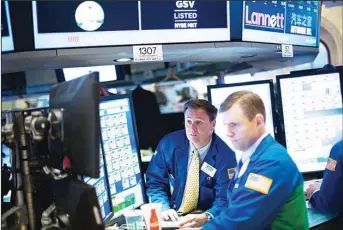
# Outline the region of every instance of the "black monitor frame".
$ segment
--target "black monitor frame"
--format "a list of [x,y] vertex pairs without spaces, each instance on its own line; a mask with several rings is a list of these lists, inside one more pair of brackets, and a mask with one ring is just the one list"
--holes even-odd
[[[128,99],[129,101],[130,111],[132,119],[133,125],[134,138],[136,142],[138,160],[139,164],[139,168],[141,173],[142,189],[143,204],[147,203],[146,187],[142,169],[142,162],[139,145],[138,137],[135,114],[134,111],[132,95],[130,94],[115,94],[117,95],[104,96],[100,97],[100,103],[104,102],[117,100],[120,99]],[[107,183],[109,185],[108,171],[107,168],[105,153],[101,129],[101,124],[100,126],[100,131],[101,145],[103,153],[104,166]],[[123,214],[111,220],[112,223],[116,223],[120,225],[125,223],[125,220]],[[108,186],[108,191],[109,197],[111,200],[110,186]],[[111,203],[110,201],[112,209],[112,200]]]
[[[258,81],[244,82],[228,84],[214,85],[207,86],[208,99],[211,103],[212,101],[211,89],[222,88],[232,87],[241,86],[256,85],[265,84],[269,84],[270,92],[271,105],[271,109],[274,130],[274,136],[277,141],[280,142],[279,134],[280,133],[276,131],[279,130],[279,123],[277,117],[275,106],[274,88],[273,84],[273,80],[262,80]],[[223,98],[223,102],[225,99],[226,98]]]
[[[284,121],[283,107],[280,82],[281,79],[290,78],[298,78],[305,77],[309,76],[314,77],[317,75],[329,74],[334,73],[338,73],[340,77],[340,81],[342,82],[343,76],[343,68],[339,68],[335,70],[333,70],[311,69],[291,72],[290,74],[281,75],[277,75],[276,77],[277,89],[277,96],[276,100],[279,107],[278,109],[280,118],[280,137],[285,147],[287,148]],[[317,177],[322,177],[322,175],[318,175],[324,170],[316,170],[314,171],[310,171],[302,172],[305,178],[306,177],[310,178],[314,177],[319,178]],[[343,102],[343,84],[340,84],[342,100]]]
[[55,109],[59,110],[63,109],[61,132],[61,137],[49,138],[49,147],[51,164],[55,168],[63,168],[63,160],[66,156],[70,159],[71,167],[67,170],[71,173],[88,176],[95,178],[99,177],[99,145],[100,141],[99,136],[100,128],[99,109],[100,91],[99,76],[98,72],[93,72],[78,78],[70,81],[57,84],[51,88],[49,98],[49,106],[50,110]]

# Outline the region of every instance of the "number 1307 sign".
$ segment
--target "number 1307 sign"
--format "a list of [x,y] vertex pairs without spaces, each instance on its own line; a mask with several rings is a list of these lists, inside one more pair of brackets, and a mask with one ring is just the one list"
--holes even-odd
[[162,45],[149,45],[145,46],[133,46],[133,52],[134,62],[156,61],[163,61],[163,56]]

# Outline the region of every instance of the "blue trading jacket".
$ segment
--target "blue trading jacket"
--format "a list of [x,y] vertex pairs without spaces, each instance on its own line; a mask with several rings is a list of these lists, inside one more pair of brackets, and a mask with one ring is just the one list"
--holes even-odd
[[[180,130],[166,135],[159,143],[155,153],[152,158],[146,173],[147,187],[147,194],[152,202],[162,203],[162,209],[165,210],[172,208],[176,210],[180,207],[182,201],[187,175],[187,171],[189,152],[189,141],[186,136],[185,130]],[[227,206],[227,202],[226,193],[229,181],[228,169],[235,168],[237,164],[235,153],[214,133],[212,137],[212,142],[208,152],[203,162],[205,162],[213,167],[217,170],[213,177],[208,176],[205,172],[200,171],[200,191],[197,209],[209,212],[214,216],[218,214],[221,210]],[[172,192],[170,187],[173,187]]]
[[[329,158],[332,160],[335,165],[334,167],[334,171],[325,168],[323,180],[319,191],[314,193],[310,200],[310,205],[311,203],[312,208],[325,212],[340,212],[341,216],[340,221],[340,225],[341,223],[343,227],[343,220],[342,216],[343,208],[343,140],[341,140],[332,147]],[[329,168],[333,169],[332,167]]]
[[[226,229],[234,230],[271,229],[271,225],[275,221],[277,216],[284,215],[280,211],[291,197],[295,190],[301,188],[301,194],[303,203],[302,212],[300,215],[307,216],[305,201],[303,194],[303,181],[302,176],[297,167],[290,157],[285,148],[276,142],[270,134],[264,138],[250,158],[250,160],[245,172],[239,177],[235,177],[230,182],[228,189],[228,207],[218,216],[204,225],[202,229],[208,230],[217,229],[223,230]],[[247,181],[250,173],[257,174],[269,178],[273,181],[269,186],[269,191],[265,194],[247,187]],[[255,183],[257,188],[264,181],[260,179],[259,183]],[[298,215],[297,207],[293,207],[297,210],[292,211]],[[303,223],[304,227],[309,223]],[[242,168],[240,162],[238,167]],[[288,218],[286,215],[282,218]],[[291,222],[295,220],[286,220]]]

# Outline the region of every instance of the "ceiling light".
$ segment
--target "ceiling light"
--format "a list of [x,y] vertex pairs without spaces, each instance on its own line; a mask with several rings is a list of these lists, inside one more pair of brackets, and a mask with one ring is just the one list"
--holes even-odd
[[121,58],[114,60],[114,62],[127,62],[132,60],[132,58]]
[[256,54],[252,54],[250,55],[244,55],[240,57],[242,58],[251,58],[257,56]]

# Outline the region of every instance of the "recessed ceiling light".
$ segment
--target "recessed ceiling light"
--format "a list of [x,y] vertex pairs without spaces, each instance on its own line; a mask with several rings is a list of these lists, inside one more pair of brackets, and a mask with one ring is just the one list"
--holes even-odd
[[117,62],[127,62],[132,60],[132,58],[120,58],[113,61]]
[[256,54],[252,54],[250,55],[244,55],[240,57],[242,58],[251,58],[257,56]]

